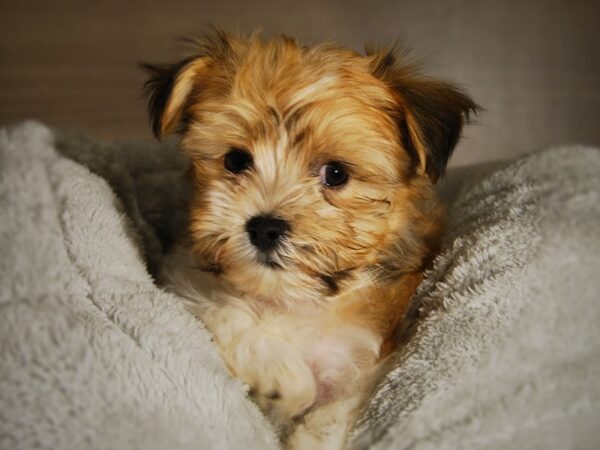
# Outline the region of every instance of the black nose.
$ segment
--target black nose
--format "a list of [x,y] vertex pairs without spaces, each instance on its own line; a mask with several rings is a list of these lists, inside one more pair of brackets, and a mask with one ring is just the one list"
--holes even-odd
[[281,239],[290,229],[289,223],[285,220],[266,215],[252,217],[246,224],[246,230],[249,235],[251,243],[261,251],[266,252],[273,249],[277,246]]

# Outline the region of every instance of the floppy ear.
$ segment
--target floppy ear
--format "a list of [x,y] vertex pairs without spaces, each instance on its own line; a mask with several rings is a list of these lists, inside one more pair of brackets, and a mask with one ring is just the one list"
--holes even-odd
[[415,72],[411,66],[402,67],[397,63],[393,50],[375,54],[371,64],[373,75],[386,82],[396,97],[400,110],[396,114],[403,145],[417,164],[419,172],[427,174],[434,183],[445,171],[449,159],[460,137],[463,125],[480,109],[469,97],[458,88],[448,83],[423,77]]
[[186,59],[178,63],[167,65],[160,65],[142,64],[142,66],[150,75],[144,86],[144,92],[148,99],[149,114],[153,133],[160,140],[176,131],[185,121],[185,109],[202,72],[207,68],[207,57],[196,57]]

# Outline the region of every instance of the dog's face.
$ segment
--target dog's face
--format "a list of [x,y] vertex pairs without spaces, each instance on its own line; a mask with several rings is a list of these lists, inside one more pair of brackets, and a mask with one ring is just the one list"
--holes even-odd
[[219,34],[200,43],[199,55],[167,68],[152,67],[153,75],[147,86],[151,96],[151,112],[155,133],[162,137],[177,129],[182,133],[181,147],[191,156],[195,189],[190,226],[194,248],[204,265],[241,293],[268,300],[283,301],[315,300],[342,294],[345,289],[374,274],[421,271],[441,231],[441,216],[431,185],[440,176],[460,133],[464,117],[476,107],[470,99],[449,85],[424,79],[399,66],[390,52],[373,53],[365,56],[333,46],[301,47],[287,37],[264,42],[256,37],[244,39]]

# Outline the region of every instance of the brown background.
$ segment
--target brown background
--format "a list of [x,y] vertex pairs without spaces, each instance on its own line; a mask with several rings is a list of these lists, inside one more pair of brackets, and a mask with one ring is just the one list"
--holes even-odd
[[248,30],[259,26],[267,32],[280,31],[301,37],[307,42],[332,39],[359,50],[365,41],[383,43],[401,37],[419,54],[427,57],[429,73],[460,82],[487,111],[479,117],[479,124],[469,128],[454,158],[455,164],[509,157],[547,145],[574,142],[600,145],[600,1],[495,1],[477,0],[335,1],[331,2],[272,0],[254,2],[239,0],[110,1],[56,0],[0,1],[0,124],[27,118],[37,118],[53,126],[80,130],[106,140],[150,138],[140,91],[145,76],[136,68],[136,61],[175,61],[179,53],[175,38],[206,29],[208,24]]

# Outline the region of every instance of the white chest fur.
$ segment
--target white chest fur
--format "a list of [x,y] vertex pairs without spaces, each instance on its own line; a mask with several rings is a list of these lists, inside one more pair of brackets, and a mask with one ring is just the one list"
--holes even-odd
[[186,249],[178,248],[165,265],[162,280],[169,289],[185,298],[189,310],[196,314],[211,333],[226,365],[232,374],[248,385],[250,393],[265,412],[277,421],[284,421],[300,415],[310,408],[325,404],[348,395],[373,367],[379,355],[381,338],[368,329],[342,322],[329,313],[326,306],[312,303],[291,309],[262,304],[228,293],[215,276],[193,269],[193,262]]

